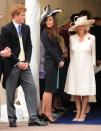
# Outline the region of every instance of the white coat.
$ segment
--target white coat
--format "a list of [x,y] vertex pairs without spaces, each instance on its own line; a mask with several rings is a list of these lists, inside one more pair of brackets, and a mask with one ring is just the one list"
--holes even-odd
[[95,36],[92,35],[88,33],[84,36],[84,38],[83,42],[80,42],[79,40],[79,36],[77,34],[70,36],[70,62],[67,74],[67,77],[65,85],[65,92],[69,93],[67,94],[83,96],[90,95],[95,95],[96,93],[96,86],[95,81],[94,68],[96,61],[95,44]]

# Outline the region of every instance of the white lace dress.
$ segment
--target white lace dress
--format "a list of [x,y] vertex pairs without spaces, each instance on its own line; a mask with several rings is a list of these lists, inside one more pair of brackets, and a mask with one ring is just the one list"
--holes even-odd
[[88,33],[87,33],[84,38],[83,42],[80,42],[79,40],[79,36],[77,34],[70,37],[70,62],[67,74],[67,77],[65,85],[65,92],[69,93],[67,94],[83,96],[89,95],[92,96],[92,95],[96,95],[96,91],[95,76],[94,72],[95,58],[96,54],[95,53],[95,37],[92,35]]

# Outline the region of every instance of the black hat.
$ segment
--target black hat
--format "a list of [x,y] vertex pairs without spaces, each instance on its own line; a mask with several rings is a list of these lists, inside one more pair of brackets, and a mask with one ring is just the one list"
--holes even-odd
[[44,7],[43,10],[43,14],[41,16],[41,22],[46,19],[46,18],[50,16],[55,15],[58,13],[62,12],[62,10],[60,9],[53,9],[55,10],[50,9],[50,6],[48,5]]

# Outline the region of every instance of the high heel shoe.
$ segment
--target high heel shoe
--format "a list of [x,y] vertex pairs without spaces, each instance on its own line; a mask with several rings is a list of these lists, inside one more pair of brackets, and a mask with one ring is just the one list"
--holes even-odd
[[75,118],[71,121],[75,121],[74,122],[79,120],[77,119],[79,118]]
[[41,115],[44,120],[51,123],[56,123],[56,122],[49,119],[47,115],[46,117],[46,115],[42,113]]
[[46,121],[48,120],[45,119],[45,115],[42,113],[41,112],[40,119]]
[[78,113],[76,113],[76,115],[73,119],[72,121],[78,121],[80,114]]
[[86,113],[83,118],[79,118],[78,121],[79,122],[84,122],[86,118]]

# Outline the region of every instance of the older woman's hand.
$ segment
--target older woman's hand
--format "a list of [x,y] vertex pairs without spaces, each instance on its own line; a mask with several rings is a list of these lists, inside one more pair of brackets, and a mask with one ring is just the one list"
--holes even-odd
[[96,60],[96,66],[100,66],[101,64],[101,60]]

